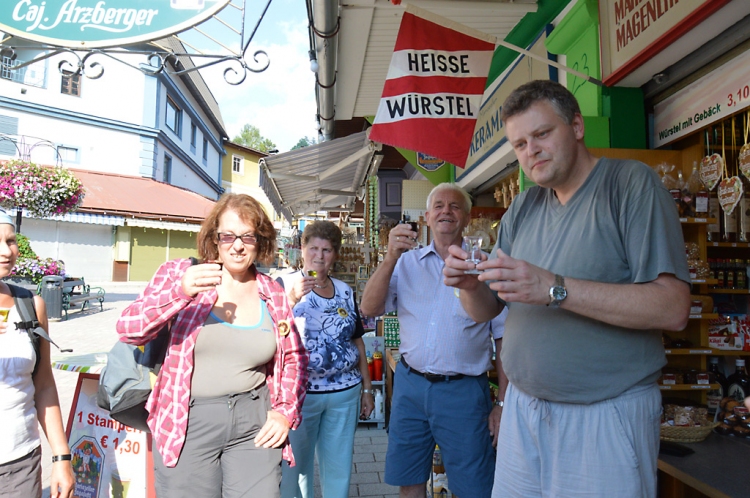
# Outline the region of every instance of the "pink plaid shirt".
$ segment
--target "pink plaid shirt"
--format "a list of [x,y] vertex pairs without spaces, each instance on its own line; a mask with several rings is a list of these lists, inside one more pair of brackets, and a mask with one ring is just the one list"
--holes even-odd
[[[139,345],[149,342],[164,323],[178,315],[171,329],[169,349],[166,358],[146,407],[149,412],[148,424],[166,467],[175,467],[185,441],[188,419],[191,379],[194,366],[193,352],[198,334],[219,296],[214,288],[190,298],[181,289],[181,278],[191,263],[189,259],[179,259],[162,264],[139,298],[124,310],[117,324],[117,331],[122,342]],[[273,410],[286,416],[293,430],[301,422],[301,411],[306,391],[308,356],[293,321],[293,315],[281,286],[265,274],[257,273],[258,293],[265,302],[273,320],[277,346],[274,358],[267,366],[267,381]],[[287,440],[282,453],[284,459],[294,464],[291,448]],[[289,334],[280,335],[278,325],[283,320],[289,324]]]

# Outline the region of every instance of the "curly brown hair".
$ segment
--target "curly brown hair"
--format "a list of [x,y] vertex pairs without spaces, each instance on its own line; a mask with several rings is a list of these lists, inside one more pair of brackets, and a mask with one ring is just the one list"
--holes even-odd
[[342,233],[338,226],[334,222],[320,220],[306,225],[301,238],[301,243],[304,248],[312,238],[318,238],[329,241],[333,248],[335,255],[338,256],[341,247]]
[[257,254],[256,259],[261,262],[267,264],[272,261],[276,253],[276,230],[261,204],[250,195],[229,193],[222,196],[205,219],[197,238],[197,247],[200,258],[204,260],[216,260],[218,256],[218,246],[217,235],[219,219],[223,213],[229,210],[235,211],[244,222],[254,227],[254,232],[257,238]]

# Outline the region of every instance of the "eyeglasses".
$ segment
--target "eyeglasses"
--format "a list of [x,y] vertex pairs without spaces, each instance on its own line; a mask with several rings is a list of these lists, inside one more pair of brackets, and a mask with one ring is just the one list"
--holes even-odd
[[249,245],[257,243],[257,235],[248,233],[240,235],[236,235],[232,233],[219,232],[217,235],[218,242],[221,244],[233,244],[239,238],[244,244]]

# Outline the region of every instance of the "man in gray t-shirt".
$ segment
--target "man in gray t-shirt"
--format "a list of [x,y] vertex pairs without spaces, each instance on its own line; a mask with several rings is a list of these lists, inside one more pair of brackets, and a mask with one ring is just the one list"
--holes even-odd
[[493,497],[508,496],[656,496],[656,463],[658,455],[660,396],[656,380],[665,361],[660,330],[682,330],[689,315],[689,278],[680,223],[671,197],[650,168],[640,162],[596,158],[585,148],[583,119],[574,96],[559,84],[549,81],[534,81],[517,88],[504,103],[501,118],[524,173],[538,185],[518,195],[503,218],[491,258],[476,267],[486,271],[478,277],[463,274],[473,266],[459,247],[452,247],[444,269],[445,283],[460,289],[461,304],[475,321],[489,320],[507,305],[509,309],[501,358],[509,383],[501,422]]

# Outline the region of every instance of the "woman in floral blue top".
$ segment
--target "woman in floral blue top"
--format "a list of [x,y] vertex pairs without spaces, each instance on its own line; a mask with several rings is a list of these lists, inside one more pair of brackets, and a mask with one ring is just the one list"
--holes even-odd
[[354,435],[358,418],[368,418],[374,407],[374,403],[362,336],[364,332],[357,307],[353,290],[346,283],[328,276],[341,247],[341,231],[333,222],[318,221],[306,226],[302,236],[303,269],[280,278],[293,309],[294,319],[309,355],[307,394],[303,405],[301,425],[289,434],[296,463],[295,467],[283,466],[281,490],[281,498],[313,498],[314,460],[317,453],[322,491],[325,498],[347,498],[349,493]]

